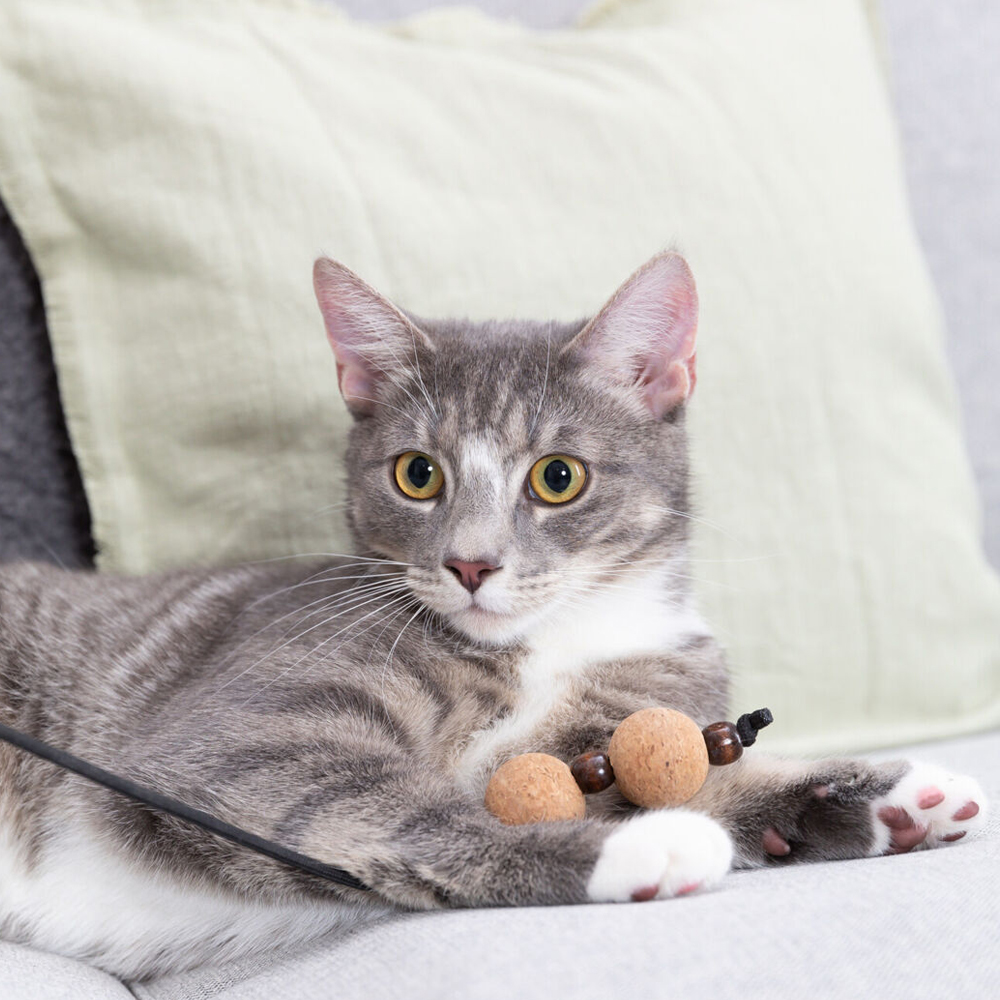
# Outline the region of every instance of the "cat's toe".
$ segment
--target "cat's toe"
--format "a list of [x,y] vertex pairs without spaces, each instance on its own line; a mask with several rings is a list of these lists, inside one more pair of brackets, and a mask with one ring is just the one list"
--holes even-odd
[[788,856],[791,852],[791,846],[787,840],[778,833],[777,829],[773,826],[769,826],[764,830],[761,840],[764,851],[769,855],[773,857],[783,857]]
[[979,783],[969,776],[953,774],[935,765],[915,763],[890,792],[872,803],[876,834],[875,853],[900,853],[923,847],[932,847],[953,843],[978,830],[984,824],[987,802]]
[[729,835],[714,819],[695,813],[675,811],[661,814],[668,821],[666,831],[669,838],[669,864],[660,881],[659,898],[686,895],[694,891],[715,886],[731,868],[733,857],[733,844]]
[[606,839],[588,884],[588,896],[592,901],[607,902],[644,901],[682,895],[716,884],[730,868],[733,854],[732,841],[720,825],[708,817],[683,810],[666,810],[642,814],[624,823]]
[[877,810],[877,818],[882,822],[889,832],[889,844],[883,853],[907,853],[925,841],[928,831],[927,826],[919,823],[903,807],[886,805]]

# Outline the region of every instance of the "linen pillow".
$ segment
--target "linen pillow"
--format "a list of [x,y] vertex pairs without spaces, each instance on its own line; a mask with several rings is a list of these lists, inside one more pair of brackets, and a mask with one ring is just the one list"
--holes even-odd
[[737,712],[769,703],[779,720],[768,745],[801,751],[922,739],[993,725],[1000,719],[1000,592],[978,548],[976,505],[943,356],[939,313],[908,218],[893,127],[864,10],[857,1],[715,0],[607,5],[577,31],[535,32],[464,10],[438,11],[385,28],[359,24],[320,6],[276,0],[48,0],[7,0],[0,10],[0,189],[28,242],[42,279],[63,398],[91,504],[102,569],[134,571],[345,549],[348,544],[336,507],[343,488],[339,457],[347,422],[309,282],[311,258],[323,248],[405,307],[425,315],[575,317],[591,312],[630,270],[668,243],[687,253],[701,289],[700,381],[690,417],[699,508],[693,566],[706,612],[732,650]]

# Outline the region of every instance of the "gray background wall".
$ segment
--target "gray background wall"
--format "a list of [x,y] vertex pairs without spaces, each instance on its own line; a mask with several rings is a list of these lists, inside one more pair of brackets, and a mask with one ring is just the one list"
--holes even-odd
[[986,547],[994,565],[1000,567],[1000,72],[1000,4],[993,0],[883,0],[898,112],[916,223],[945,308],[949,329],[949,352],[959,385],[969,447],[985,504]]

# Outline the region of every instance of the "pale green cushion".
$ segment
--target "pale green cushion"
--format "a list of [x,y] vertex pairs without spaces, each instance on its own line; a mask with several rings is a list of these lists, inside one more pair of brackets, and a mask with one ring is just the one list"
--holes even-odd
[[312,256],[324,249],[416,314],[574,318],[594,310],[629,270],[673,242],[687,253],[702,291],[700,378],[691,414],[698,503],[694,568],[706,612],[732,650],[738,711],[769,704],[778,716],[770,746],[809,749],[930,738],[1000,721],[1000,592],[979,551],[976,505],[943,356],[938,308],[911,229],[883,81],[864,9],[856,0],[686,0],[607,5],[578,30],[541,34],[466,11],[436,12],[388,29],[354,23],[324,8],[279,0],[5,0],[0,12],[0,185],[42,276],[63,397],[93,512],[102,568],[134,570],[346,549],[349,544],[336,507],[344,476],[338,463],[347,422],[309,280]]

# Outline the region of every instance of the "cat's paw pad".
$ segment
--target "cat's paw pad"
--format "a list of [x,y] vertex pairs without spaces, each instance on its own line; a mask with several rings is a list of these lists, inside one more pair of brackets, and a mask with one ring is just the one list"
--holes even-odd
[[714,885],[727,873],[732,863],[733,847],[729,835],[718,823],[706,816],[684,810],[664,810],[643,814],[625,822],[606,839],[588,884],[588,897],[595,902],[622,902],[669,898]]
[[903,853],[919,848],[935,847],[960,840],[983,825],[987,809],[987,800],[977,781],[969,776],[954,774],[938,766],[914,762],[910,769],[888,794],[875,800],[871,805],[876,837],[874,854]]

